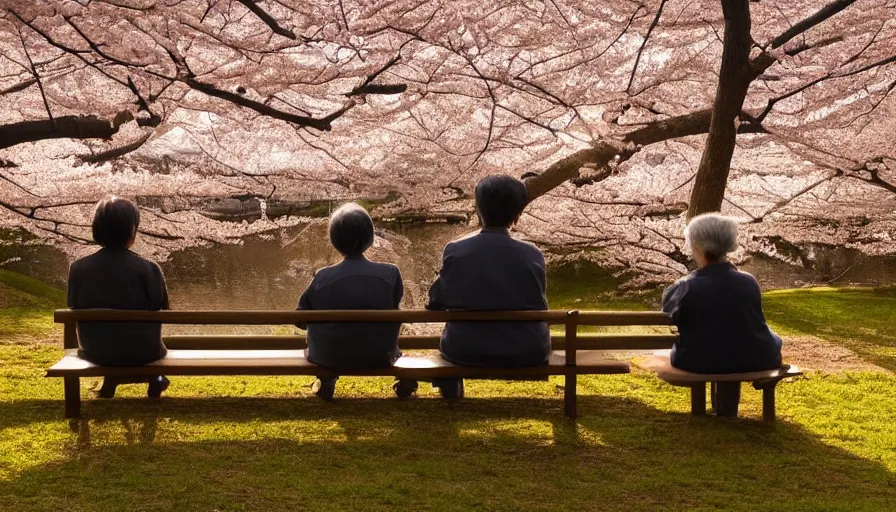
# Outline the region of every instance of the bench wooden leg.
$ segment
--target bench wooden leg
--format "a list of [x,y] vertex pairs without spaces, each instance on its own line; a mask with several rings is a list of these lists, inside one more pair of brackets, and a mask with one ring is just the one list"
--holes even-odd
[[692,415],[702,416],[706,414],[706,383],[701,383],[691,386],[691,409]]
[[80,379],[77,377],[64,377],[65,418],[68,419],[80,418],[81,403],[80,384]]
[[763,420],[767,422],[776,422],[776,400],[775,393],[776,385],[771,385],[762,389],[763,395]]
[[564,402],[565,416],[571,419],[575,419],[577,416],[577,375],[565,375]]

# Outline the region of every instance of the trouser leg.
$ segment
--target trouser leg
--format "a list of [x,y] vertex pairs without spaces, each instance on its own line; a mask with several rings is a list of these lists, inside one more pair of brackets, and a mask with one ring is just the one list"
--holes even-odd
[[464,395],[464,383],[462,378],[438,378],[432,380],[432,386],[438,389],[443,398],[462,398]]
[[741,389],[741,382],[721,382],[716,384],[715,395],[716,414],[720,417],[736,417],[738,413]]

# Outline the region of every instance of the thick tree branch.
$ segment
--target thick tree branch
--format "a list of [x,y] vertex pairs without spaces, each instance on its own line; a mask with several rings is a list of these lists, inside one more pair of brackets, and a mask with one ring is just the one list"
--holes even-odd
[[128,144],[95,154],[81,155],[77,157],[81,162],[88,163],[100,163],[115,159],[135,151],[144,145],[152,135],[152,132],[148,132],[136,140]]
[[13,85],[7,88],[0,91],[0,95],[4,95],[24,90],[37,83],[36,78],[32,78]]
[[133,115],[129,112],[122,112],[111,120],[101,119],[95,116],[65,116],[36,121],[23,121],[0,126],[0,150],[19,144],[47,139],[65,138],[82,139],[110,139],[119,129],[122,124],[133,119]]

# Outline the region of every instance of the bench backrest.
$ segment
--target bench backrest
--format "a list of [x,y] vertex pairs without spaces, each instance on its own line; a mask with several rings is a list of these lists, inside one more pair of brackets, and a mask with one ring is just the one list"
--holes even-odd
[[[661,312],[548,310],[544,311],[439,311],[417,310],[336,310],[268,311],[239,310],[229,311],[142,311],[93,309],[95,310],[56,310],[53,320],[65,326],[64,348],[78,348],[76,326],[78,321],[119,322],[158,322],[164,324],[218,325],[292,325],[297,323],[330,322],[338,323],[351,322],[443,323],[449,321],[543,321],[553,325],[565,325],[565,335],[552,336],[552,347],[569,351],[582,350],[629,350],[670,348],[677,338],[673,333],[631,334],[620,333],[600,334],[578,334],[578,326],[670,326],[669,317]],[[300,349],[306,346],[306,336],[258,336],[205,335],[201,336],[165,336],[164,340],[167,348],[184,350],[197,349],[261,350],[266,349]],[[438,349],[439,336],[401,336],[399,342],[402,349]]]

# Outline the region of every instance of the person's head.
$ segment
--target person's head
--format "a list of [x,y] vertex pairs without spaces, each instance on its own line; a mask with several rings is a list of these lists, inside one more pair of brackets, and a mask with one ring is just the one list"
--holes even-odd
[[685,229],[685,238],[699,267],[702,267],[727,260],[727,254],[737,249],[737,237],[738,229],[737,222],[732,218],[724,216],[718,213],[706,213],[693,218]]
[[112,249],[127,249],[131,247],[135,240],[140,221],[140,215],[138,207],[132,201],[114,196],[112,196],[97,202],[92,223],[92,235],[95,242],[105,248]]
[[490,175],[481,179],[476,186],[475,191],[476,208],[483,226],[487,228],[509,228],[518,220],[528,202],[528,194],[525,185],[520,180],[508,175]]
[[371,217],[364,208],[355,203],[347,203],[340,207],[331,214],[329,222],[329,235],[332,246],[344,256],[349,257],[360,256],[374,244],[374,227]]

